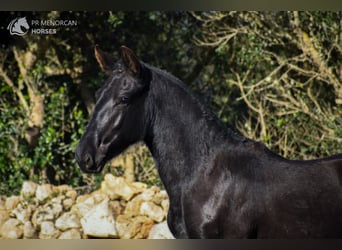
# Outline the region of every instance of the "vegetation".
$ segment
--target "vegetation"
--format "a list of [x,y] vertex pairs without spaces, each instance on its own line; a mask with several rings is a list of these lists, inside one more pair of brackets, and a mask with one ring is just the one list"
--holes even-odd
[[[341,30],[342,12],[54,12],[2,12],[0,64],[0,194],[16,193],[24,180],[30,179],[38,182],[65,183],[81,187],[88,186],[95,188],[103,175],[93,176],[82,174],[76,164],[74,157],[75,148],[94,106],[94,91],[104,83],[105,77],[98,67],[93,54],[94,45],[98,44],[105,50],[117,56],[119,45],[124,44],[131,48],[146,62],[167,70],[181,79],[203,97],[221,119],[244,135],[265,143],[274,151],[286,157],[297,159],[310,159],[342,152],[342,34]],[[104,171],[123,174],[148,183],[161,185],[149,153],[146,148],[139,146],[122,156],[124,161],[113,161]],[[6,29],[11,20],[25,15],[28,20],[77,20],[77,26],[56,27],[57,35],[28,34],[23,36],[11,36]],[[126,161],[129,157],[133,170],[127,171]]]

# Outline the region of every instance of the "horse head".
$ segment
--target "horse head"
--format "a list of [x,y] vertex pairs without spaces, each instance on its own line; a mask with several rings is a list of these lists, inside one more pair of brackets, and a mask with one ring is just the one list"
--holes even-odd
[[111,56],[96,46],[95,49],[95,55],[98,62],[103,71],[109,76],[104,84],[96,93],[96,105],[85,132],[82,136],[76,150],[76,159],[81,169],[85,172],[92,173],[96,173],[100,172],[107,161],[121,153],[130,145],[138,141],[143,139],[146,125],[145,111],[146,109],[146,100],[151,79],[151,72],[145,64],[140,61],[130,49],[124,46],[121,47],[121,59],[115,62]]

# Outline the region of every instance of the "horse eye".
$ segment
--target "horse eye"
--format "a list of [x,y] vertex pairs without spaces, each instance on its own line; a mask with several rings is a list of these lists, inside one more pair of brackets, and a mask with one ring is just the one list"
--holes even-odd
[[125,96],[123,96],[119,98],[119,103],[122,104],[128,104],[129,98]]

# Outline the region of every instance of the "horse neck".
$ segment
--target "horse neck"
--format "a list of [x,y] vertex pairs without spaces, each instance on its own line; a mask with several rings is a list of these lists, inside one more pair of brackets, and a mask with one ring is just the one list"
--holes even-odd
[[205,106],[179,82],[172,78],[168,79],[159,74],[154,74],[149,93],[149,106],[151,121],[146,133],[145,142],[149,148],[155,160],[159,174],[164,184],[169,180],[173,183],[184,181],[189,181],[190,177],[196,169],[204,166],[204,164],[214,147],[218,147],[223,144],[227,135],[227,130],[210,110]]

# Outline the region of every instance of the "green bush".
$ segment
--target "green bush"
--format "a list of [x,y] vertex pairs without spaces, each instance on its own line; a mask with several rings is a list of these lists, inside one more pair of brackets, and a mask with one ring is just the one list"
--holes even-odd
[[11,105],[4,100],[1,100],[0,135],[0,176],[1,180],[0,189],[0,194],[14,194],[18,192],[23,181],[30,179],[38,183],[49,182],[55,184],[68,184],[74,186],[78,186],[83,184],[82,175],[76,163],[74,154],[77,143],[86,125],[86,120],[82,111],[78,105],[71,107],[69,100],[69,93],[67,92],[66,83],[55,91],[51,92],[45,96],[45,117],[38,141],[37,146],[33,148],[23,139],[25,124],[25,116],[21,112],[20,108]]

